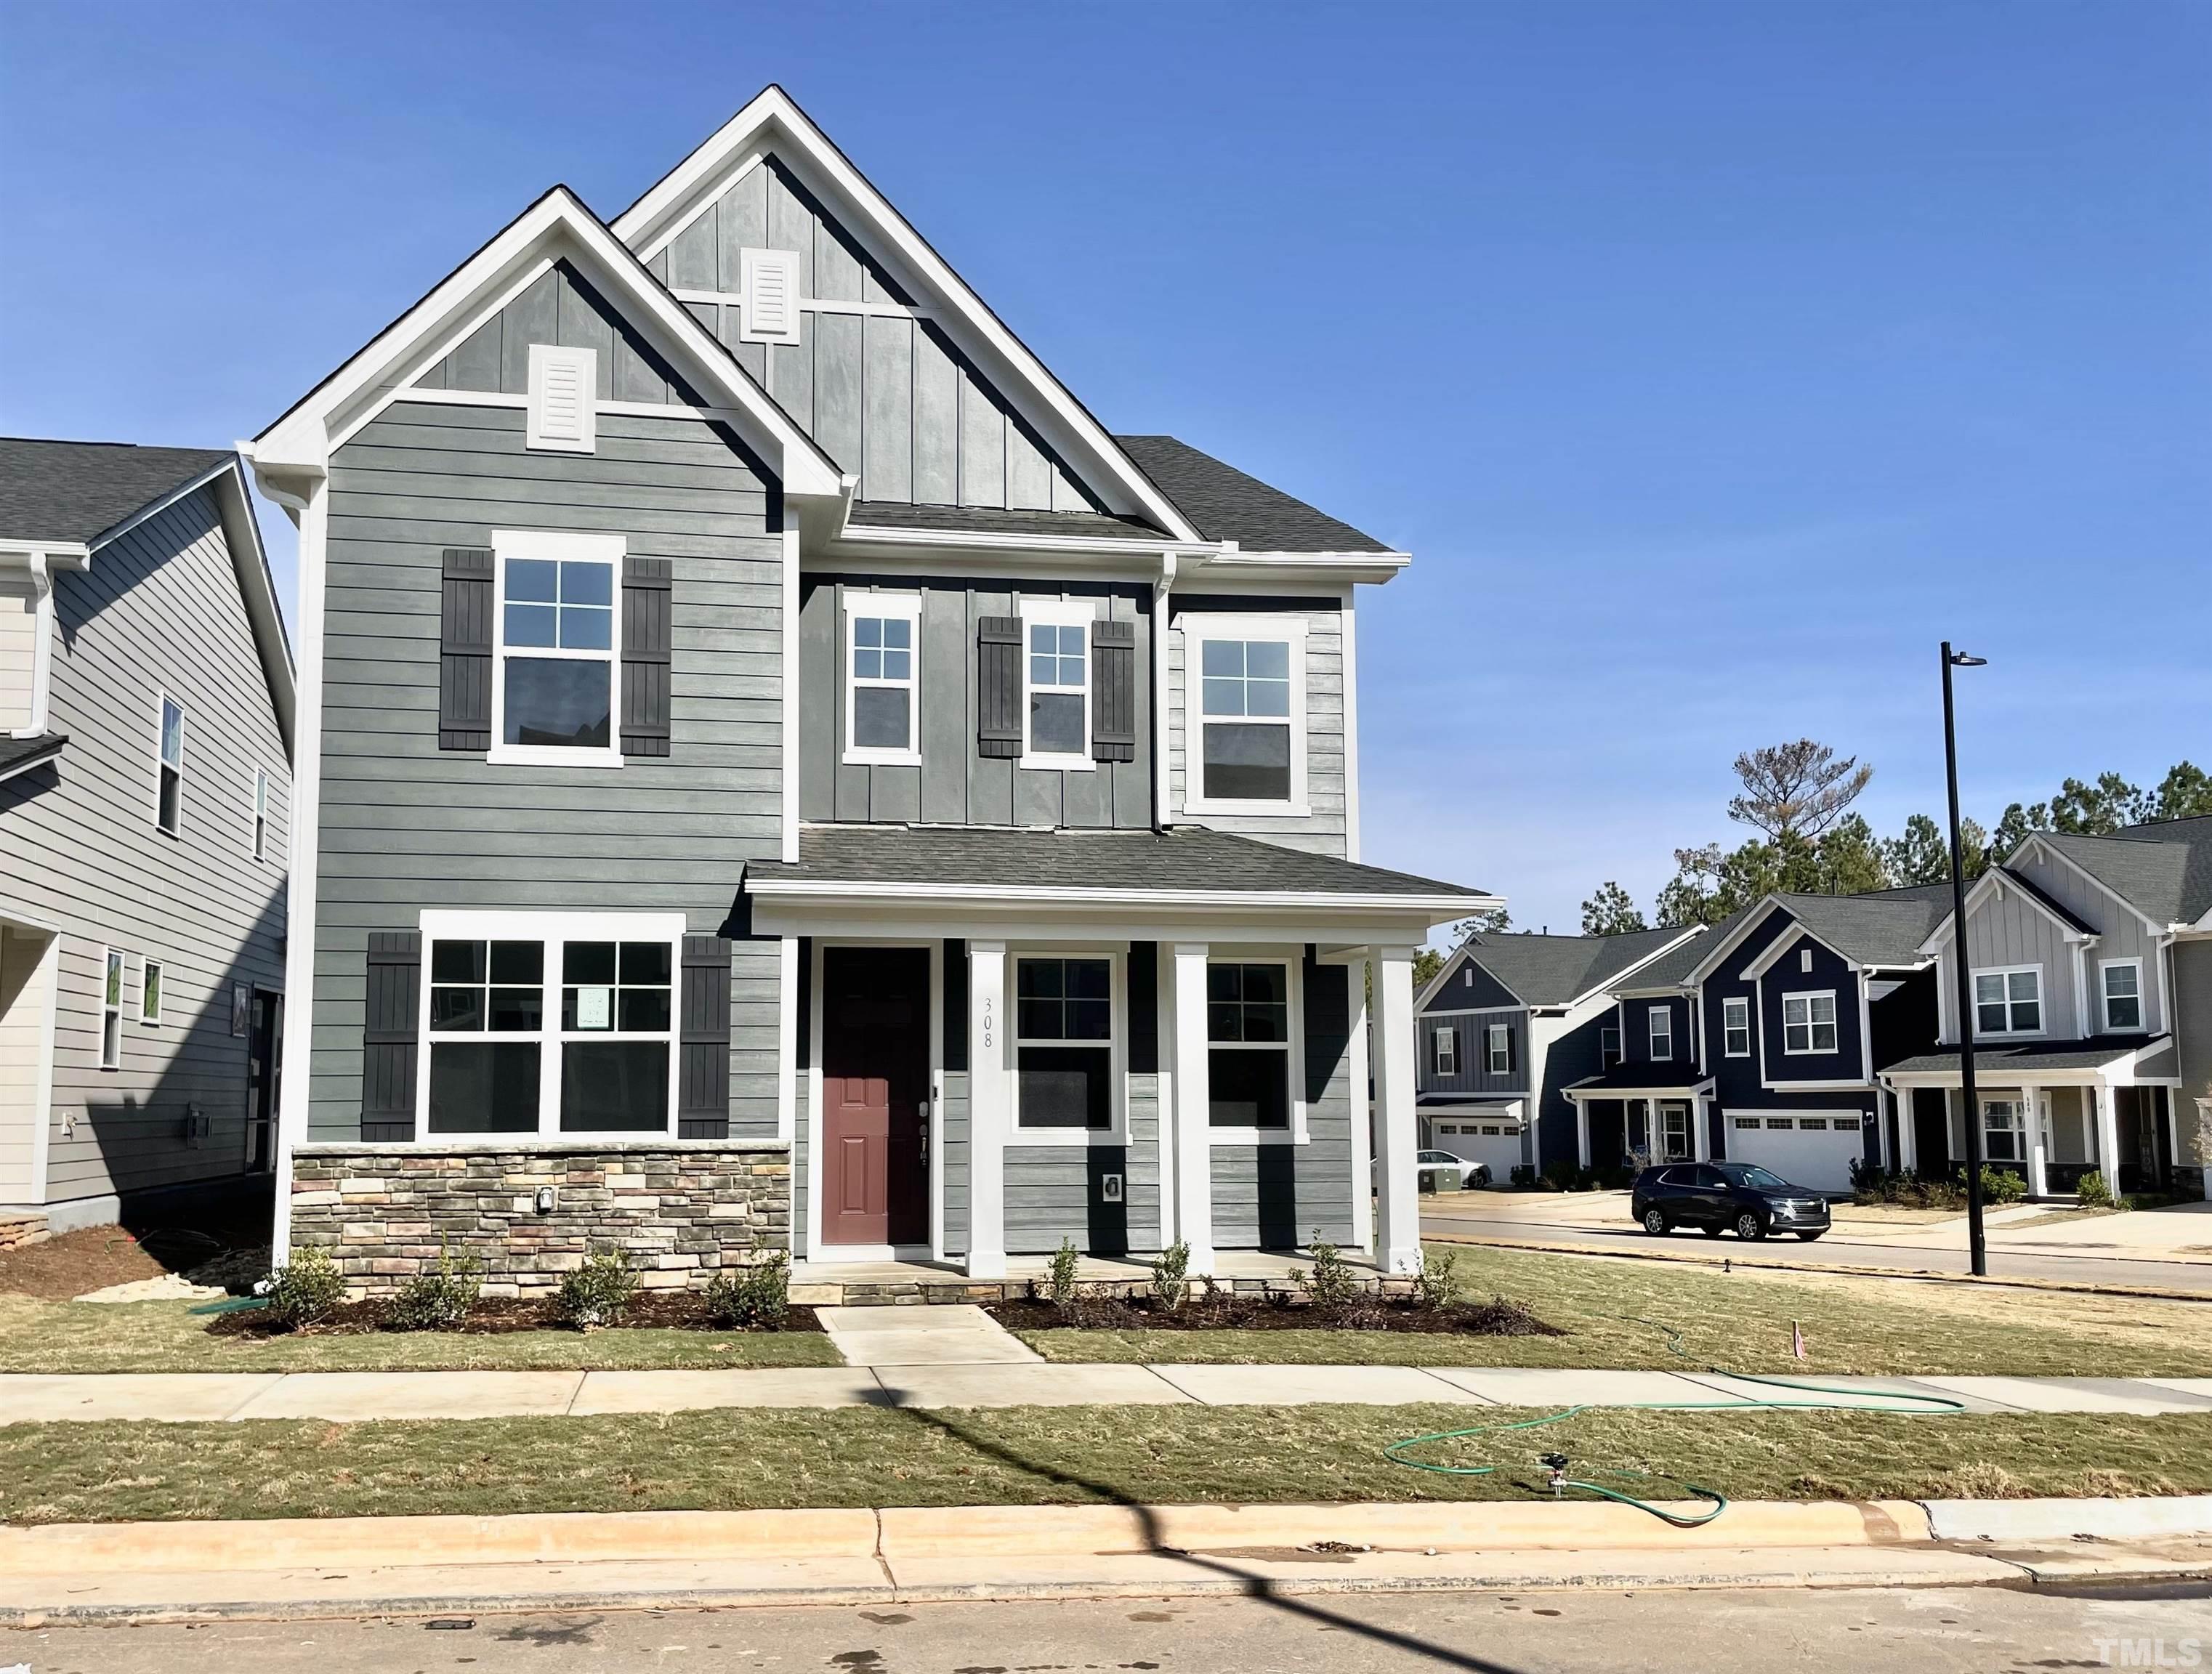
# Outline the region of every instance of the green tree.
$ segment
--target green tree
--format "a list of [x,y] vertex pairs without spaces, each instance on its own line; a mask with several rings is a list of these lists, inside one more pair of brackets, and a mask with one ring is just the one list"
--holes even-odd
[[1869,822],[1860,814],[1848,814],[1818,838],[1815,846],[1819,890],[1833,895],[1853,895],[1881,889],[1888,884],[1880,843]]
[[1628,892],[1615,881],[1606,881],[1591,897],[1582,902],[1582,930],[1586,935],[1613,935],[1643,931],[1649,927]]
[[2051,828],[2063,833],[2106,835],[2155,816],[2157,799],[2114,773],[2100,773],[2094,785],[2070,778],[2063,781],[2059,794],[2049,804]]
[[[1887,887],[1901,888],[1948,882],[1951,875],[1948,838],[1939,822],[1927,815],[1911,816],[1900,837],[1883,840],[1881,846]],[[1965,876],[1970,882],[1981,876],[1990,863],[1990,840],[1986,832],[1972,820],[1962,818],[1960,837]]]
[[2212,776],[2185,760],[2171,768],[2158,788],[2154,818],[2166,820],[2212,816]]
[[[1444,964],[1446,955],[1437,949],[1425,946],[1416,955],[1412,966],[1412,981],[1417,994],[1433,980]],[[1371,973],[1369,980],[1371,988]]]

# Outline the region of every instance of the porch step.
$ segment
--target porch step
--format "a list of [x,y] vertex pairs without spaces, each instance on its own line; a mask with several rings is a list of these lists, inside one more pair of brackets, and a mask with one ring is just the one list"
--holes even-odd
[[0,1209],[0,1252],[43,1241],[50,1235],[46,1214],[41,1211]]

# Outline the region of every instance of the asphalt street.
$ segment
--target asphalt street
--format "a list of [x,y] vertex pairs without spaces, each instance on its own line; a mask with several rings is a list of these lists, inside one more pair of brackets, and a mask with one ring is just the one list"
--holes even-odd
[[2212,1585],[2097,1592],[1968,1589],[1364,1595],[1194,1601],[1118,1600],[274,1623],[85,1627],[0,1633],[0,1669],[18,1661],[33,1674],[429,1674],[466,1667],[473,1674],[581,1674],[581,1671],[851,1671],[854,1674],[1044,1674],[1044,1671],[1158,1671],[1158,1674],[1393,1674],[1411,1670],[1530,1674],[1601,1670],[1671,1674],[1768,1674],[1778,1668],[1877,1670],[1891,1674],[2063,1669],[2212,1667]]

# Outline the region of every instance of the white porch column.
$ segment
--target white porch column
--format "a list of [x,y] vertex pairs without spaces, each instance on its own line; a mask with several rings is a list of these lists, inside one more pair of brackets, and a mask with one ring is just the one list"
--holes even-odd
[[1006,1276],[1003,1151],[1010,1125],[1011,1088],[1006,1064],[1006,949],[1003,942],[969,941],[969,1083],[968,1192],[969,1234],[964,1270],[972,1279],[1000,1279]]
[[1409,945],[1376,949],[1375,993],[1376,1032],[1373,1047],[1378,1209],[1377,1264],[1386,1273],[1419,1273],[1422,1265],[1416,1155],[1418,1148],[1412,966],[1417,950]]
[[1890,1096],[1896,1111],[1898,1128],[1898,1157],[1893,1167],[1899,1172],[1917,1172],[1918,1166],[1914,1117],[1914,1093],[1908,1089],[1893,1089]]
[[1370,961],[1364,957],[1346,966],[1351,1025],[1348,1056],[1352,1085],[1351,1155],[1353,1244],[1372,1258],[1375,1248],[1371,1167],[1373,1122],[1370,1088],[1367,986]]
[[1176,1236],[1188,1249],[1188,1271],[1193,1276],[1213,1273],[1215,1265],[1212,1214],[1210,1082],[1206,1005],[1209,947],[1205,943],[1176,943],[1172,947],[1173,1043],[1176,1157]]
[[1707,1100],[1702,1095],[1693,1095],[1691,1101],[1692,1143],[1692,1160],[1700,1162],[1710,1161],[1711,1123]]
[[2117,1199],[2121,1192],[2118,1172],[2119,1154],[2115,1090],[2100,1077],[2094,1087],[2096,1161],[2112,1195]]
[[2035,1198],[2047,1196],[2047,1148],[2042,1113],[2043,1089],[2029,1084],[2021,1089],[2027,1149],[2028,1194]]
[[1576,1112],[1577,1138],[1577,1161],[1579,1168],[1587,1170],[1590,1166],[1591,1146],[1587,1100],[1577,1098],[1572,1101]]

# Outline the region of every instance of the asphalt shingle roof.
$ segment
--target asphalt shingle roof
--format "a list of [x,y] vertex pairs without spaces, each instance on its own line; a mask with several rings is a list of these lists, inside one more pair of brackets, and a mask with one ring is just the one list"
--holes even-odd
[[1570,1084],[1577,1091],[1595,1092],[1683,1089],[1698,1086],[1713,1078],[1687,1064],[1653,1063],[1621,1063],[1598,1075],[1588,1077]]
[[1433,897],[1482,895],[1480,890],[1197,828],[1091,831],[878,825],[864,827],[802,827],[797,863],[747,862],[747,883],[781,881],[846,883],[1013,886],[1046,891],[1091,889]]
[[1164,533],[1141,519],[1087,510],[1055,512],[1042,510],[858,501],[852,506],[849,522],[852,525],[926,530],[1086,537],[1095,538],[1160,540]]
[[0,538],[90,543],[150,503],[233,457],[228,452],[0,437]]
[[[2038,1042],[2032,1045],[2008,1046],[1977,1040],[1974,1053],[1978,1084],[1984,1086],[1999,1084],[2007,1073],[2094,1068],[2133,1052],[2165,1037],[2138,1034],[2104,1036],[2094,1040]],[[1922,1054],[1885,1066],[1883,1074],[1957,1073],[1960,1063],[1956,1049]]]
[[2044,832],[2041,839],[2158,924],[2194,923],[2212,910],[2212,816],[2135,826],[2107,837]]
[[1468,951],[1470,958],[1528,1005],[1561,1005],[1594,990],[1682,932],[1666,929],[1607,936],[1566,937],[1506,932],[1477,934],[1469,938]]
[[1310,553],[1389,552],[1391,548],[1346,524],[1172,437],[1164,435],[1121,435],[1114,440],[1208,541],[1236,540],[1245,551]]
[[1861,966],[1914,966],[1925,962],[1918,947],[1950,912],[1952,887],[1947,882],[1852,895],[1785,895],[1776,898],[1808,930]]
[[14,737],[0,733],[0,779],[27,768],[45,759],[59,756],[67,743],[67,735],[49,731],[27,737]]

